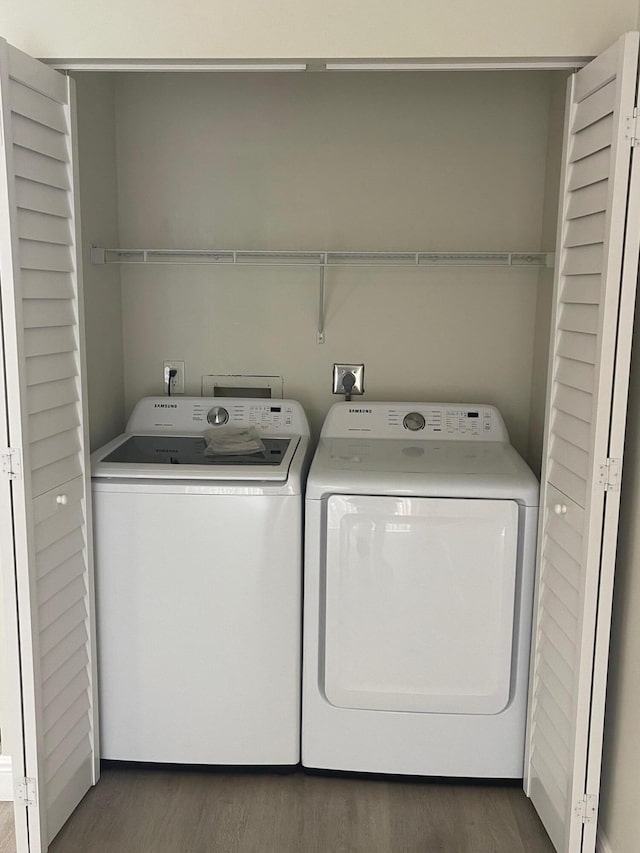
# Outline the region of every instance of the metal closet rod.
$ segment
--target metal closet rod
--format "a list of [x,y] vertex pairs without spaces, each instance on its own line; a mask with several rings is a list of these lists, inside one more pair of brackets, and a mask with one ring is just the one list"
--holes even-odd
[[91,246],[91,263],[98,265],[113,263],[122,264],[214,264],[268,266],[304,266],[319,269],[318,319],[316,340],[319,345],[325,343],[325,272],[328,267],[426,267],[430,266],[453,267],[509,267],[534,269],[553,268],[555,254],[542,252],[347,252],[329,251],[281,251],[158,249],[109,249]]
[[209,264],[310,266],[317,267],[340,266],[486,266],[532,268],[553,268],[555,254],[546,252],[450,252],[417,251],[413,252],[298,251],[226,250],[210,249],[140,249],[104,248],[91,246],[91,263],[97,265],[113,263],[124,264]]

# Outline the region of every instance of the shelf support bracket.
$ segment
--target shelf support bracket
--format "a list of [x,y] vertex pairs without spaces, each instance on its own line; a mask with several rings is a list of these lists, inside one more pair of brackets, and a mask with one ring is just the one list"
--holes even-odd
[[325,319],[325,273],[327,257],[325,252],[323,253],[323,261],[319,268],[319,289],[318,312],[317,343],[320,344],[325,344],[325,333],[324,329]]
[[92,265],[105,265],[105,249],[91,245],[90,248],[90,257]]

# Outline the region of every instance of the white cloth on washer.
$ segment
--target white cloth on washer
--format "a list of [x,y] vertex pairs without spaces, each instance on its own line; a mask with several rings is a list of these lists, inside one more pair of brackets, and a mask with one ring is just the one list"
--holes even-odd
[[264,451],[265,447],[255,427],[251,426],[247,427],[221,426],[205,430],[204,435],[207,446],[204,452],[205,456],[231,455],[240,455],[260,453]]

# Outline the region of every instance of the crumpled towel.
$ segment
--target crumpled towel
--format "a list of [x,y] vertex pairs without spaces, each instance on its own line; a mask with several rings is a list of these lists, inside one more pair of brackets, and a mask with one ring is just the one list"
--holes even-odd
[[233,455],[240,455],[260,453],[264,451],[265,447],[255,427],[251,426],[247,427],[222,426],[203,431],[207,446],[204,452],[204,456]]

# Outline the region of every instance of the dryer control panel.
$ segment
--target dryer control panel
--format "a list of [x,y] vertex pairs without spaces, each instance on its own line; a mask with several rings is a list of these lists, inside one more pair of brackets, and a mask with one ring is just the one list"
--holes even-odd
[[380,402],[362,403],[336,403],[329,412],[322,430],[322,437],[337,437],[359,435],[366,435],[371,438],[400,438],[413,440],[509,441],[508,433],[499,411],[492,405],[457,403],[453,404],[421,403],[384,403]]
[[306,416],[299,402],[291,400],[274,399],[215,397],[163,397],[144,397],[136,405],[127,425],[126,433],[169,433],[176,434],[200,432],[204,430],[226,426],[253,426],[261,433],[275,435],[309,435],[309,429]]

